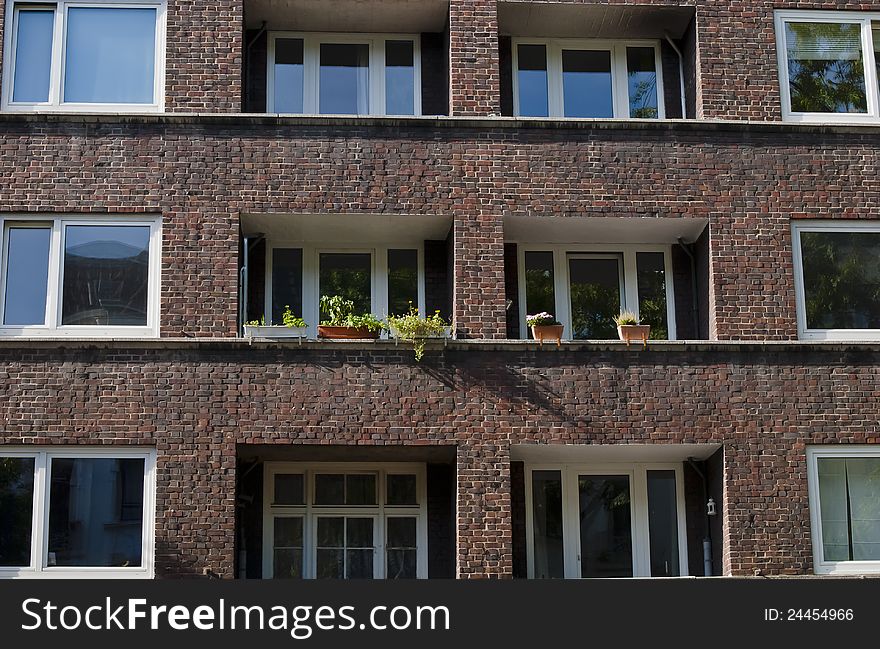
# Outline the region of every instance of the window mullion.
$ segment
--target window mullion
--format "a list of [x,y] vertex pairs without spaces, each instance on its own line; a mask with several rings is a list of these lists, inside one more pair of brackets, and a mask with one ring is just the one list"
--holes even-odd
[[52,222],[52,230],[49,259],[49,268],[47,292],[46,324],[49,329],[56,329],[61,323],[63,256],[63,223],[59,218]]
[[610,51],[612,59],[612,104],[614,108],[614,117],[618,119],[625,119],[630,117],[629,110],[629,102],[627,77],[626,44],[615,44],[610,47]]
[[50,85],[49,104],[56,107],[61,105],[63,101],[63,94],[62,90],[63,78],[63,68],[64,64],[63,57],[65,34],[64,28],[66,15],[66,5],[62,2],[58,2],[56,6],[54,27],[53,34],[52,61],[50,67]]
[[877,71],[874,48],[872,22],[870,18],[867,18],[862,21],[862,39],[864,51],[864,58],[866,89],[868,105],[868,114],[874,118],[880,118],[880,90],[878,90],[878,84]]
[[35,453],[33,508],[32,512],[31,567],[35,572],[41,572],[44,561],[44,510],[48,509],[46,481],[46,453]]
[[380,37],[369,41],[368,72],[370,79],[370,92],[372,96],[369,101],[368,114],[379,115],[386,115],[385,54],[385,37]]

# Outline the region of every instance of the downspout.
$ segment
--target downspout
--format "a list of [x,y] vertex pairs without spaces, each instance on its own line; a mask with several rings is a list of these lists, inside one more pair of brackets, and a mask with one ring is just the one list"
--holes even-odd
[[680,97],[681,105],[681,119],[687,119],[684,73],[684,58],[681,51],[672,39],[668,31],[664,32],[665,39],[677,54],[679,64]]
[[[713,570],[712,546],[711,537],[711,520],[707,509],[705,514],[706,522],[706,535],[702,541],[703,551],[704,576],[712,576]],[[703,506],[707,508],[708,498],[708,489],[706,476],[691,456],[687,460],[692,469],[698,474],[701,479],[703,490]]]
[[696,260],[691,248],[692,244],[687,244],[680,236],[677,240],[678,244],[689,258],[691,270],[692,300],[691,310],[693,329],[695,338],[700,338],[699,323],[699,313],[698,304],[696,266]]

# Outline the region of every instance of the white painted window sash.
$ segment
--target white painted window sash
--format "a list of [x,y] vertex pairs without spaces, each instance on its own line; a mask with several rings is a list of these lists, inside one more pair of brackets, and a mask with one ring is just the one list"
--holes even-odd
[[[127,113],[162,112],[164,108],[165,70],[165,48],[167,13],[166,0],[151,1],[147,0],[99,0],[83,1],[61,0],[43,5],[17,0],[6,0],[6,16],[11,18],[8,22],[4,51],[4,60],[11,63],[3,66],[3,85],[2,110],[20,112],[122,112]],[[143,8],[156,10],[153,102],[147,103],[78,103],[64,102],[62,93],[64,78],[66,27],[68,9],[73,7],[126,8]],[[49,96],[47,102],[13,102],[13,86],[19,9],[55,11],[50,74]]]
[[267,71],[267,113],[277,113],[275,106],[275,56],[277,39],[298,39],[303,41],[303,115],[320,115],[320,45],[325,44],[364,44],[369,46],[369,83],[368,112],[363,115],[347,115],[345,117],[386,116],[386,84],[385,47],[386,41],[404,40],[413,42],[414,95],[413,100],[414,116],[420,116],[422,111],[420,34],[388,34],[366,33],[362,34],[293,32],[275,31],[268,34]]
[[657,86],[658,119],[665,119],[665,108],[661,48],[660,42],[656,40],[627,40],[514,38],[511,42],[512,54],[512,80],[514,115],[520,116],[518,45],[545,45],[548,83],[548,110],[550,118],[564,119],[564,95],[562,61],[562,50],[593,50],[609,52],[611,57],[611,72],[613,119],[636,119],[630,117],[628,73],[626,53],[628,47],[650,47],[654,49]]
[[[29,566],[20,568],[0,567],[0,578],[66,578],[151,579],[154,575],[156,484],[156,449],[124,449],[120,448],[60,446],[56,448],[36,447],[14,447],[0,449],[0,457],[23,457],[35,459],[34,492],[31,533],[31,561]],[[142,522],[142,565],[137,567],[48,567],[49,501],[49,486],[51,482],[51,465],[52,459],[71,458],[144,459],[144,484]]]
[[607,244],[555,244],[517,243],[517,265],[520,329],[521,338],[526,339],[528,335],[526,293],[526,271],[525,252],[550,252],[553,256],[555,307],[554,317],[565,326],[564,339],[573,341],[570,300],[569,259],[580,257],[606,257],[617,254],[622,260],[619,266],[621,273],[621,307],[639,315],[637,256],[639,252],[663,252],[667,311],[668,340],[676,340],[675,298],[670,245],[656,244],[627,244],[623,245]]
[[[848,124],[873,123],[880,121],[880,98],[871,23],[880,22],[880,13],[872,13],[852,11],[792,10],[777,10],[774,15],[777,51],[777,60],[783,117],[784,121],[811,123]],[[840,23],[859,24],[861,28],[861,40],[865,77],[865,88],[867,103],[867,113],[816,113],[794,112],[791,107],[790,81],[788,71],[787,43],[785,25],[793,22],[820,23]]]

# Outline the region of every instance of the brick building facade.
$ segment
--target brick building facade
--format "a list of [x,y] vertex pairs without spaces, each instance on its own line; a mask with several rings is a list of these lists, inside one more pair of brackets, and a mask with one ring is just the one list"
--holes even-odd
[[[871,35],[880,32],[880,4],[843,2],[431,0],[162,1],[74,8],[59,0],[39,9],[11,0],[1,5],[0,217],[3,226],[0,363],[0,508],[10,532],[0,534],[0,575],[117,574],[139,577],[553,577],[862,574],[879,571],[880,432],[877,427],[880,356],[879,98]],[[386,316],[399,278],[412,282],[412,302],[453,322],[453,338],[430,342],[421,363],[403,341],[318,341],[318,296],[329,286],[363,290],[371,311]],[[86,82],[77,77],[78,35],[108,27],[142,36],[151,49]],[[609,334],[606,296],[652,320],[658,340],[630,347]],[[245,338],[244,322],[275,319],[288,304],[311,325],[303,339]],[[839,66],[812,72],[811,81],[840,94],[826,110],[802,110],[796,73],[823,60]],[[561,346],[533,342],[524,318],[548,304],[566,328]],[[150,75],[142,86],[117,83],[111,99],[69,100],[78,93],[100,95],[101,77]],[[87,9],[117,11],[88,24]],[[43,34],[52,57],[34,58]],[[403,251],[416,261],[395,276]],[[350,99],[353,111],[323,109]]]

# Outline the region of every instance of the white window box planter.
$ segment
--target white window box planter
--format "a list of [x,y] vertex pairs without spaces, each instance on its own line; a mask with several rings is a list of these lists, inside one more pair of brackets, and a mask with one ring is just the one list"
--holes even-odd
[[303,338],[307,337],[307,328],[303,327],[289,327],[281,325],[266,326],[244,325],[244,336],[249,339],[258,338]]

